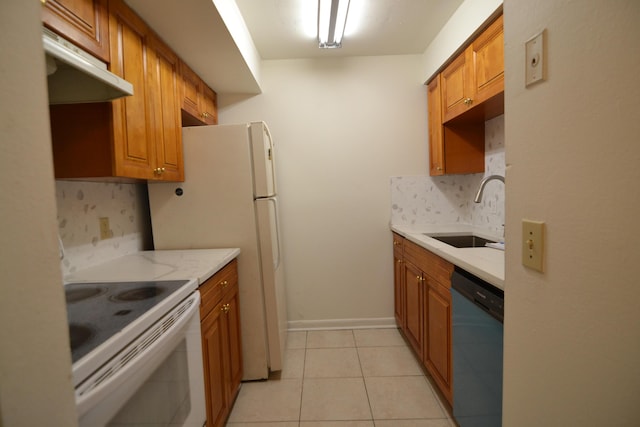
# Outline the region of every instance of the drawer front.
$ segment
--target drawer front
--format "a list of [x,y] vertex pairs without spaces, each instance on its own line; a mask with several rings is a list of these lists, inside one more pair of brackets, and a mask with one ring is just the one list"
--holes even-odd
[[200,319],[202,319],[221,301],[223,296],[228,289],[231,289],[238,284],[237,261],[238,260],[234,259],[222,269],[207,280],[198,288],[201,294]]
[[453,273],[454,267],[451,263],[445,260],[416,244],[405,239],[404,246],[404,259],[412,263],[441,284],[449,288],[451,283],[451,274]]

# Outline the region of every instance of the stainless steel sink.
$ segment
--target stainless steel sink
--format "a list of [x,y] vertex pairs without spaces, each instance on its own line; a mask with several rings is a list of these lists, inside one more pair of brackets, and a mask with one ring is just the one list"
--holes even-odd
[[481,237],[470,234],[460,235],[442,235],[426,233],[422,233],[427,236],[445,243],[457,248],[465,248],[484,247],[486,243],[496,243],[495,241],[486,239]]

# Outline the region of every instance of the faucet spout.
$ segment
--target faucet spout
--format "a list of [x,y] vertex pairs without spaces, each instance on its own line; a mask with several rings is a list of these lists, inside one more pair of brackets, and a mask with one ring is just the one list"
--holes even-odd
[[497,175],[491,175],[487,177],[486,177],[482,180],[478,190],[474,199],[475,204],[476,203],[480,203],[481,202],[484,190],[487,183],[493,180],[497,180],[501,181],[505,184],[505,179],[503,176]]

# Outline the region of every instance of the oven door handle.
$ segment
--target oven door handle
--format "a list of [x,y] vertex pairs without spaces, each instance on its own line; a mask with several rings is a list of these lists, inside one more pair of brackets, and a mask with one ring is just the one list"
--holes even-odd
[[120,405],[128,400],[136,391],[136,387],[127,386],[127,381],[134,371],[139,377],[143,372],[147,379],[171,352],[180,341],[190,320],[199,313],[200,296],[197,290],[183,301],[93,374],[76,388],[76,405],[79,417],[84,425],[86,420],[81,419],[94,406],[105,399],[114,399]]

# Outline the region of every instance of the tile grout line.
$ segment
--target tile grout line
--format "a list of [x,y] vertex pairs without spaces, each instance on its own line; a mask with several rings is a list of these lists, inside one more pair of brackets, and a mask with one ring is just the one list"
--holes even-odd
[[371,417],[372,424],[375,426],[375,421],[371,401],[369,394],[369,390],[368,390],[361,359],[360,356],[360,348],[358,344],[357,340],[355,336],[355,331],[352,330],[356,352],[360,369],[362,376],[363,386],[364,386]]
[[304,391],[305,371],[306,367],[307,349],[308,335],[308,331],[305,331],[304,340],[304,350],[302,368],[301,386],[300,399],[300,403],[298,419],[298,427],[299,427],[302,421],[301,419],[302,411],[303,399]]

